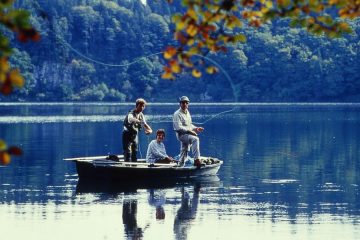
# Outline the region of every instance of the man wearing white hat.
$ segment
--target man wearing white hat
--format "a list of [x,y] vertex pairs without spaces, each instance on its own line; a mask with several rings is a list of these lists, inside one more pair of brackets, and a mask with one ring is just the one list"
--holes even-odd
[[182,96],[179,100],[180,104],[180,108],[174,113],[173,118],[173,127],[176,133],[177,138],[181,143],[181,148],[179,165],[184,165],[184,162],[187,157],[188,147],[191,144],[191,149],[194,159],[194,165],[199,166],[201,165],[200,156],[200,143],[198,138],[197,133],[201,132],[205,129],[201,127],[197,127],[192,124],[192,119],[189,111],[188,110],[190,99],[186,96]]

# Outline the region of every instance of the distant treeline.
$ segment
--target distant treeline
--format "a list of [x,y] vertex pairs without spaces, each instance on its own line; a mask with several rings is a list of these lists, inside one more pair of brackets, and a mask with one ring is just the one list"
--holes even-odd
[[360,20],[350,23],[355,32],[340,39],[332,39],[314,36],[302,30],[290,28],[285,19],[257,29],[249,28],[242,29],[248,39],[247,43],[232,46],[226,54],[211,54],[206,56],[221,65],[221,71],[214,75],[205,75],[200,79],[195,79],[189,74],[183,74],[174,81],[164,80],[160,78],[164,61],[160,53],[169,44],[175,44],[172,35],[173,26],[170,21],[170,14],[180,8],[177,4],[170,6],[163,0],[154,1],[148,0],[148,5],[143,5],[140,0],[37,0],[16,0],[16,6],[31,11],[33,25],[40,31],[42,39],[39,43],[17,44],[11,61],[13,65],[20,67],[26,79],[26,86],[9,97],[1,97],[1,101],[132,101],[138,97],[143,97],[150,101],[175,101],[177,96],[188,95],[193,101],[250,101],[254,102],[293,101],[360,101]]

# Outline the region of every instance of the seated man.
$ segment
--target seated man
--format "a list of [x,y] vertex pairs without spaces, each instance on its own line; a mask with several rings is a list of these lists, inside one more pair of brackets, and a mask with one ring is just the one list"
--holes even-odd
[[169,163],[174,162],[174,159],[170,157],[166,154],[165,145],[164,147],[163,141],[165,137],[165,130],[163,129],[159,129],[156,133],[156,139],[151,141],[148,147],[146,157],[146,161],[149,163]]

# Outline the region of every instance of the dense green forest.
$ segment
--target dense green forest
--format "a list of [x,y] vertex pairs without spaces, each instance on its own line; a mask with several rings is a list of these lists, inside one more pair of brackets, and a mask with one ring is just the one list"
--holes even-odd
[[172,35],[173,27],[170,21],[171,13],[181,10],[179,4],[168,5],[164,0],[151,0],[145,5],[139,0],[35,0],[16,0],[16,7],[30,10],[32,23],[42,36],[41,42],[15,45],[14,53],[11,59],[12,66],[19,66],[26,80],[26,86],[8,97],[0,96],[1,101],[132,101],[141,96],[150,101],[176,101],[177,97],[186,94],[194,101],[250,101],[254,102],[307,101],[360,101],[360,19],[350,23],[355,32],[338,39],[314,36],[303,30],[288,27],[288,20],[280,20],[257,29],[251,28],[242,29],[248,39],[246,43],[232,46],[226,54],[209,54],[204,61],[216,62],[220,67],[220,73],[213,75],[204,75],[200,80],[185,73],[174,81],[160,79],[164,62],[161,53],[169,43],[174,44]]

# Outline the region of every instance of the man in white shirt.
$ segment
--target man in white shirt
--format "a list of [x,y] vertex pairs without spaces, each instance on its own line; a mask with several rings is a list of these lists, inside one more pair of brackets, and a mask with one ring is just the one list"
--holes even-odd
[[158,129],[156,133],[156,139],[151,141],[149,145],[148,146],[146,157],[146,161],[150,163],[169,163],[174,161],[174,159],[170,157],[166,154],[165,146],[163,142],[163,141],[165,137],[165,130],[163,129]]
[[145,130],[145,134],[151,134],[152,130],[150,126],[146,123],[145,117],[143,113],[146,105],[146,101],[142,98],[136,99],[136,104],[135,109],[131,110],[127,115],[124,120],[123,124],[122,143],[123,143],[124,159],[127,162],[137,162],[138,140],[138,133],[143,126]]
[[190,99],[186,96],[182,96],[179,100],[180,104],[180,108],[174,113],[173,118],[173,127],[176,133],[177,138],[181,143],[180,156],[179,165],[184,165],[184,162],[187,157],[188,147],[191,144],[191,149],[194,159],[194,165],[199,166],[201,165],[200,156],[200,146],[199,139],[197,133],[202,132],[205,128],[194,126],[192,123],[192,119],[189,111],[188,111]]

